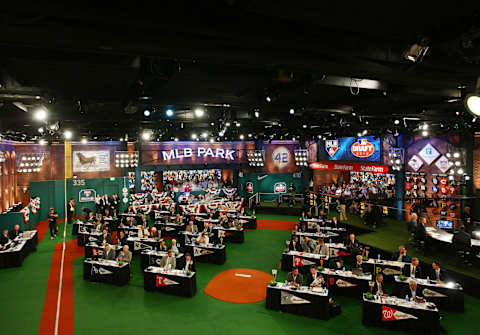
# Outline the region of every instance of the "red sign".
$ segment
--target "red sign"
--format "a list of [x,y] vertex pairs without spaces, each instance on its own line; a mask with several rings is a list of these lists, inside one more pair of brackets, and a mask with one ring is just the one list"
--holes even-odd
[[402,312],[390,307],[382,305],[382,321],[393,321],[409,319],[416,319],[418,318],[413,315]]
[[247,182],[246,185],[247,192],[252,193],[253,193],[253,183],[251,182]]
[[286,193],[286,184],[283,182],[279,182],[274,185],[274,193]]
[[324,162],[315,162],[310,164],[310,168],[316,170],[332,170],[341,171],[360,172],[383,173],[388,173],[389,170],[388,166],[375,164],[353,163]]
[[372,155],[375,151],[375,146],[371,143],[365,138],[361,138],[363,139],[360,139],[351,146],[351,151],[353,155],[359,158],[366,158]]

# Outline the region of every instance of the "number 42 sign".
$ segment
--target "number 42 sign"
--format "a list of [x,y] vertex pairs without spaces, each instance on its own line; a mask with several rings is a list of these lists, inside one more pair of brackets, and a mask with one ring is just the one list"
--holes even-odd
[[280,146],[274,150],[272,154],[273,165],[279,168],[284,168],[289,165],[290,161],[290,152],[286,147],[282,146]]

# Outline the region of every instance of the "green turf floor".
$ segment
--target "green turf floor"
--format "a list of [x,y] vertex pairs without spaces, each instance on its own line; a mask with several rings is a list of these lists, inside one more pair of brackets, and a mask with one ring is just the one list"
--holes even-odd
[[[75,334],[153,334],[157,333],[174,334],[225,334],[294,334],[299,331],[304,333],[350,335],[359,334],[407,334],[376,328],[366,328],[361,323],[361,302],[357,299],[338,297],[334,298],[342,304],[342,314],[328,321],[323,321],[266,310],[264,302],[249,304],[236,304],[219,301],[206,295],[203,290],[207,284],[216,274],[231,268],[252,268],[270,273],[272,268],[277,268],[285,241],[291,234],[287,231],[266,230],[246,231],[245,244],[232,244],[227,246],[227,262],[222,266],[198,263],[197,268],[197,295],[191,299],[143,291],[143,276],[140,269],[139,257],[135,255],[132,267],[132,279],[128,286],[121,287],[83,281],[82,259],[76,259],[74,263],[74,290]],[[22,268],[6,269],[0,270],[0,283],[3,293],[0,299],[0,323],[3,334],[38,334],[54,242],[47,238],[38,245],[38,251],[27,257]],[[480,315],[480,300],[465,296],[465,313],[448,312],[442,322],[443,326],[449,330],[450,334],[478,334],[475,317]],[[283,216],[259,215],[259,219],[291,220],[296,218]],[[286,274],[280,270],[278,280],[283,280]]]

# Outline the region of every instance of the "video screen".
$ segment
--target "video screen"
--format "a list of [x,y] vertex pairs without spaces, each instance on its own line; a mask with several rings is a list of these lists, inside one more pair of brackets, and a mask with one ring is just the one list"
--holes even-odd
[[437,220],[437,227],[441,229],[453,229],[453,221],[449,220]]

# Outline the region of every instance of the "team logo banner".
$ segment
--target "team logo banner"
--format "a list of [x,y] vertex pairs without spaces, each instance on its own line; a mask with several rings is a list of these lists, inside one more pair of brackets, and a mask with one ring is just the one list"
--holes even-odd
[[419,319],[413,315],[402,312],[390,307],[382,305],[382,321],[386,322],[391,321],[395,321],[409,319]]
[[284,182],[278,182],[274,184],[274,193],[286,193],[286,188],[287,190],[286,183]]
[[161,287],[173,285],[178,285],[179,283],[170,279],[160,275],[156,275],[156,287]]
[[361,137],[347,137],[335,139],[330,139],[325,141],[324,150],[320,150],[320,160],[333,160],[346,161],[369,162],[379,162],[381,159],[381,142],[380,138],[372,136],[365,136]]
[[351,151],[354,156],[362,159],[367,158],[373,155],[375,151],[375,146],[371,143],[369,142],[367,138],[363,138],[361,139],[360,139],[351,146]]
[[338,140],[326,140],[325,143],[325,149],[330,157],[333,158],[337,152],[338,150]]
[[73,172],[93,172],[110,171],[110,151],[104,150],[102,151],[74,151],[72,155],[73,165]]
[[281,305],[287,305],[304,304],[308,304],[312,303],[310,301],[299,297],[287,292],[283,291],[281,291]]
[[358,284],[351,283],[347,281],[342,279],[338,279],[336,282],[337,287],[341,288],[345,288],[356,287],[357,285]]
[[210,250],[202,249],[204,248],[194,247],[194,257],[205,256],[203,255],[213,254],[214,252]]
[[434,291],[430,289],[425,288],[422,292],[424,297],[427,298],[447,298],[447,296],[441,293]]
[[103,250],[96,248],[92,248],[92,256],[94,257],[98,257],[103,255]]
[[297,256],[293,256],[293,266],[296,267],[311,265],[315,264],[314,262],[307,260]]
[[[401,271],[394,269],[388,268],[383,269],[382,273],[389,276],[392,275],[401,275],[402,273]],[[381,269],[380,270],[381,272]]]
[[108,275],[113,274],[113,272],[103,268],[104,267],[100,267],[92,266],[92,273],[102,275]]
[[135,251],[140,250],[151,250],[153,249],[152,246],[149,245],[138,241],[135,241],[134,244],[134,249]]

